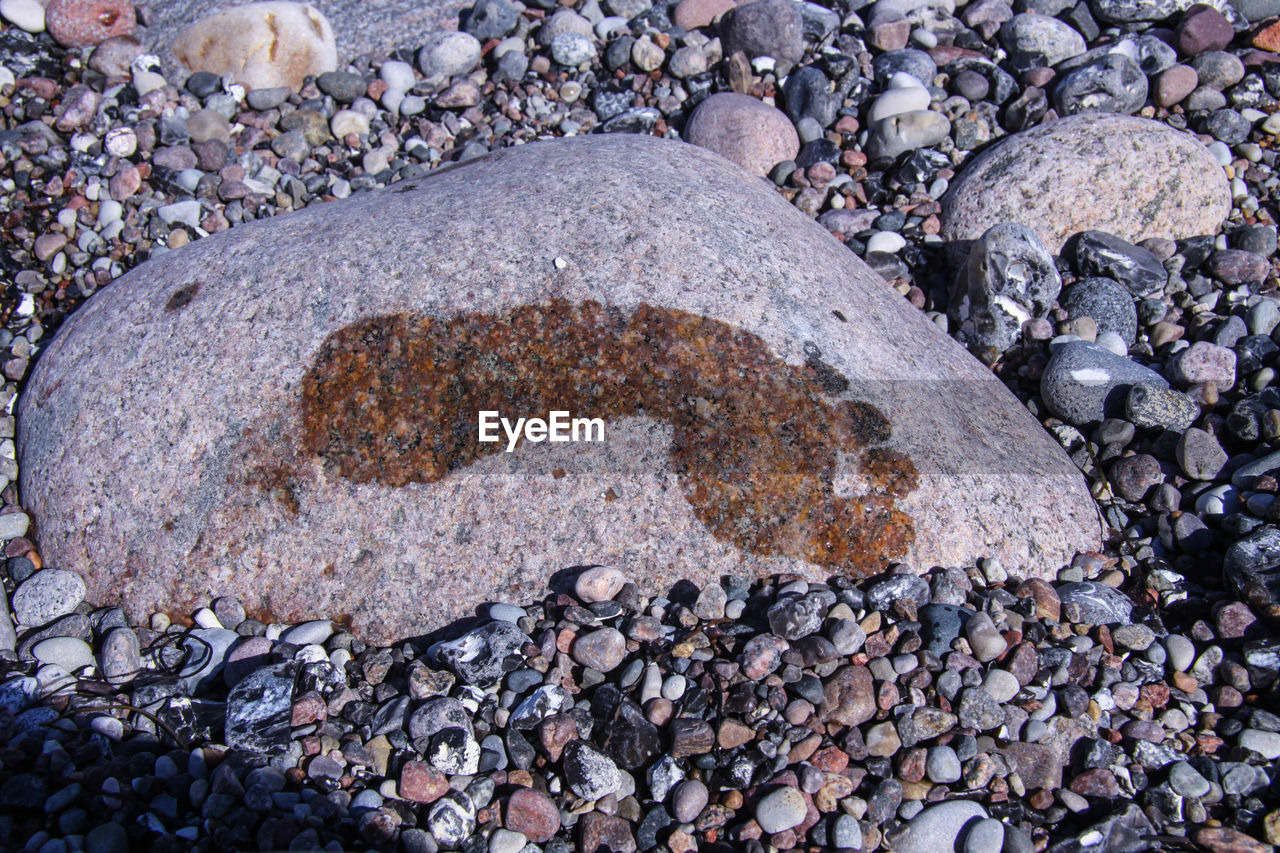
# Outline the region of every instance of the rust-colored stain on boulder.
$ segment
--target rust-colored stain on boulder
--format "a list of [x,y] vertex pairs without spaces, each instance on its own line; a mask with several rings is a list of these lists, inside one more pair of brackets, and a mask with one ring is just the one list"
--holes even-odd
[[[747,551],[797,558],[860,578],[878,572],[906,552],[914,537],[914,523],[894,503],[917,487],[916,470],[906,455],[878,446],[890,438],[890,424],[874,406],[849,400],[830,402],[822,397],[849,384],[812,351],[807,364],[796,368],[775,357],[759,337],[727,323],[673,309],[642,304],[632,313],[593,301],[554,300],[497,314],[469,313],[442,320],[412,313],[373,317],[331,333],[303,381],[303,448],[345,479],[397,487],[440,480],[503,445],[478,442],[478,412],[493,409],[509,417],[544,417],[554,409],[606,420],[641,414],[669,421],[675,434],[670,456],[684,495],[697,516],[715,536]],[[841,497],[832,486],[840,450],[858,457],[866,493]]]

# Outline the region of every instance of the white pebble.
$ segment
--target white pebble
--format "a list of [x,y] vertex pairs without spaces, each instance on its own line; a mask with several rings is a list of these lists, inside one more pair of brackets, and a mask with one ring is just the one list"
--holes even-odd
[[45,6],[37,0],[0,0],[0,15],[6,20],[29,33],[38,33],[45,30]]
[[888,231],[880,231],[873,235],[867,242],[867,253],[874,252],[895,253],[906,247],[906,241],[899,233]]
[[1109,331],[1098,334],[1095,342],[1116,355],[1128,357],[1128,348],[1123,339],[1117,333]]
[[207,608],[201,608],[194,613],[193,619],[198,626],[202,628],[222,628],[224,627],[212,610]]

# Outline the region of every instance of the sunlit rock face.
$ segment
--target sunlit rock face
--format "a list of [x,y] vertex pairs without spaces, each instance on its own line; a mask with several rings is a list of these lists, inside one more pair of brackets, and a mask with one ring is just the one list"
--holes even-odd
[[[1100,526],[1085,484],[1069,460],[1003,386],[844,247],[761,182],[708,151],[681,143],[631,136],[571,139],[510,149],[411,182],[221,233],[145,264],[94,296],[64,327],[38,363],[18,414],[24,499],[36,517],[45,560],[84,573],[92,601],[183,614],[215,595],[236,595],[258,619],[338,618],[375,643],[433,630],[491,600],[528,600],[559,570],[592,562],[617,565],[653,592],[686,578],[705,584],[729,573],[869,576],[900,562],[921,570],[995,555],[1020,574],[1050,575],[1078,549],[1097,547]],[[600,441],[540,441],[527,430],[516,444],[480,441],[479,413],[547,421],[555,411],[600,424]]]

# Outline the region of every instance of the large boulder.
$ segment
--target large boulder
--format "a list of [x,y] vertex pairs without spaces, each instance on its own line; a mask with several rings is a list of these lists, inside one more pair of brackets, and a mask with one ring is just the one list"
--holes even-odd
[[1015,222],[1031,228],[1051,252],[1059,253],[1069,237],[1088,229],[1102,230],[1134,243],[1150,237],[1177,239],[1214,233],[1231,208],[1227,175],[1195,137],[1148,119],[1110,114],[1081,114],[1046,123],[1014,135],[984,151],[966,166],[942,200],[942,236],[953,243],[957,257],[965,254],[968,244],[996,224]]
[[[1018,573],[1049,576],[1078,549],[1097,547],[1101,530],[1086,485],[1072,463],[1003,385],[833,238],[758,179],[698,146],[637,136],[596,136],[508,149],[381,191],[236,228],[156,258],[96,294],[64,325],[34,369],[18,411],[22,485],[47,563],[84,573],[92,602],[120,602],[136,617],[158,608],[182,615],[216,594],[238,595],[259,619],[338,618],[375,643],[433,629],[487,601],[538,595],[556,570],[592,562],[617,565],[652,590],[686,577],[705,584],[728,572],[868,575],[898,560],[922,569],[994,555]],[[478,444],[478,411],[544,419],[551,408],[605,421],[603,443]]]

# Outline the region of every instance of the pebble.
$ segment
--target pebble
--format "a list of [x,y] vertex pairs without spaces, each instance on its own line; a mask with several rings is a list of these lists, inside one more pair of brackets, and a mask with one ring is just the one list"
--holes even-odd
[[615,628],[603,628],[580,636],[573,643],[572,653],[574,660],[583,665],[602,673],[610,672],[619,666],[626,656],[626,638]]
[[473,69],[481,58],[481,44],[474,35],[464,32],[439,32],[428,36],[417,55],[417,66],[426,77],[450,78],[467,73]]
[[626,578],[621,571],[611,567],[598,566],[586,570],[578,576],[575,582],[574,594],[583,602],[589,603],[612,600],[619,594],[626,583]]
[[755,811],[756,821],[765,832],[771,834],[782,832],[800,825],[805,819],[807,812],[807,805],[801,792],[794,787],[784,786],[763,796],[757,805]]
[[37,572],[17,587],[12,599],[12,611],[20,626],[41,626],[75,610],[84,599],[86,592],[84,581],[77,573],[58,569],[44,569]]

